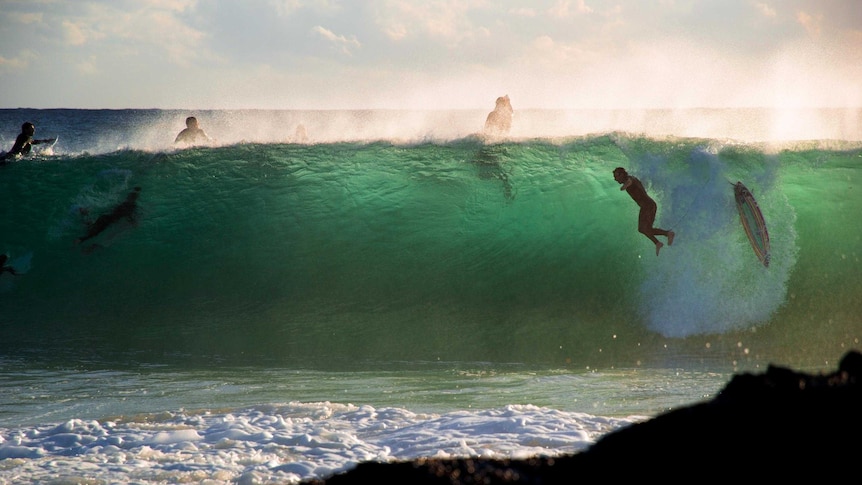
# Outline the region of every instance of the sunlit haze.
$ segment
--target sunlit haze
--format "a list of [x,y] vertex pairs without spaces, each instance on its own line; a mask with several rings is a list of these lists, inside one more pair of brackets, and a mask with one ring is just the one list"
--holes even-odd
[[862,12],[857,0],[714,0],[710,1],[640,0],[540,0],[527,2],[475,0],[347,0],[99,0],[83,1],[3,0],[0,4],[0,107],[71,108],[285,109],[482,109],[493,106],[494,97],[508,93],[516,109],[600,109],[764,107],[783,108],[862,106]]

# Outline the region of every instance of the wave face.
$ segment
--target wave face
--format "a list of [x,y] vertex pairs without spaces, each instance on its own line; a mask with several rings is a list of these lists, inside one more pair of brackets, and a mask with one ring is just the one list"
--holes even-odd
[[[838,359],[862,334],[862,279],[860,269],[861,149],[804,144],[778,150],[699,139],[659,139],[615,134],[562,139],[528,139],[490,144],[474,137],[434,142],[251,143],[160,152],[123,150],[100,154],[50,155],[0,168],[0,193],[4,208],[0,226],[0,248],[22,275],[0,275],[0,351],[7,355],[150,360],[209,359],[279,362],[311,367],[354,367],[376,363],[470,361],[622,365],[694,353],[724,352],[740,358],[752,355],[784,362],[823,362]],[[637,231],[637,206],[611,177],[617,165],[640,177],[659,206],[657,226],[676,231],[676,241],[656,258],[652,244]],[[736,180],[752,189],[768,224],[772,247],[770,268],[761,266],[742,229],[732,193]],[[123,220],[82,245],[74,241],[86,232],[84,223],[123,201],[133,187],[141,187],[136,225]]]

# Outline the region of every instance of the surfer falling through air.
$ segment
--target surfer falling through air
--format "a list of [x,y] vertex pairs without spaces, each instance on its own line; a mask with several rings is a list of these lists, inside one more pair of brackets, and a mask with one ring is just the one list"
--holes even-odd
[[655,244],[657,257],[663,245],[655,236],[658,235],[667,237],[668,245],[673,245],[674,233],[675,232],[653,227],[657,212],[657,204],[647,193],[643,185],[639,179],[628,174],[624,168],[619,167],[613,170],[614,179],[619,183],[623,185],[620,190],[626,190],[640,208],[638,220],[638,231],[643,234]]

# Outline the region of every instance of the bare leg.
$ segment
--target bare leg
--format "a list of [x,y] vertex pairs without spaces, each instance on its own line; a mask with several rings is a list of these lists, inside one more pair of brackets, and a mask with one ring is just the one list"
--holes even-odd
[[656,247],[656,255],[658,256],[663,245],[656,237],[656,235],[666,236],[668,240],[668,245],[672,245],[674,234],[673,232],[658,228],[652,226],[655,220],[656,208],[654,203],[649,206],[642,207],[639,213],[638,224],[638,231],[642,233],[654,243]]
[[644,231],[638,231],[640,232],[646,236],[649,240],[655,244],[656,248],[656,255],[658,256],[660,250],[663,245],[653,234],[652,232]]
[[652,234],[666,236],[668,240],[668,245],[672,245],[675,235],[676,234],[672,231],[665,230],[656,228],[652,228]]
[[660,251],[664,244],[659,241],[654,235],[659,235],[666,236],[668,240],[668,245],[672,245],[675,234],[673,231],[665,231],[667,230],[653,228],[650,232],[644,231],[640,231],[654,243],[656,247],[656,255],[658,256]]

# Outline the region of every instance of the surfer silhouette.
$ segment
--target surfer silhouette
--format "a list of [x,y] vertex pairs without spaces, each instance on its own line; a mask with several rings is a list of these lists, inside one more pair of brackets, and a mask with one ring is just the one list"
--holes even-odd
[[658,235],[667,237],[668,245],[672,245],[675,234],[675,232],[653,227],[657,212],[657,204],[647,193],[643,185],[639,179],[628,174],[624,168],[620,167],[614,169],[613,174],[616,181],[622,185],[621,190],[625,190],[639,206],[640,210],[638,220],[638,231],[643,234],[655,244],[657,257],[663,245],[656,237]]
[[116,206],[111,212],[101,215],[93,222],[88,224],[87,234],[75,240],[78,244],[96,236],[113,224],[125,218],[131,223],[136,224],[136,217],[137,201],[141,188],[136,186],[133,191],[129,193],[125,201]]
[[17,137],[10,151],[0,156],[0,164],[5,164],[7,160],[18,155],[25,155],[29,154],[33,145],[45,143],[53,143],[56,139],[33,139],[35,132],[35,125],[29,122],[26,122],[22,125],[21,132]]
[[18,274],[15,269],[11,266],[7,266],[6,263],[8,259],[8,255],[4,254],[0,254],[0,274],[7,272],[11,273],[13,276]]
[[307,129],[304,124],[301,123],[296,126],[293,142],[296,143],[305,143],[309,140]]
[[514,112],[508,95],[497,97],[494,110],[488,114],[484,127],[484,133],[493,136],[504,136],[508,134],[511,128]]
[[181,131],[177,136],[174,143],[179,143],[192,144],[202,142],[208,142],[212,140],[199,126],[199,124],[196,118],[192,116],[186,119],[186,128]]

